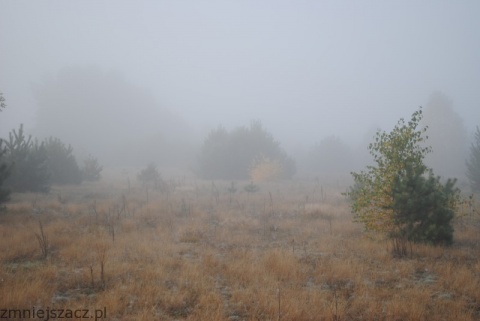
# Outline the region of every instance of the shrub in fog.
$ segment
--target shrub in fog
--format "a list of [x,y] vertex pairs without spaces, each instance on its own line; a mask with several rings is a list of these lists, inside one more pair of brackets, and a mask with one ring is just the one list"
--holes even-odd
[[142,183],[144,187],[149,187],[155,189],[163,189],[165,185],[165,184],[158,170],[157,169],[155,164],[151,163],[146,166],[147,167],[143,169],[138,173],[137,178]]
[[211,131],[204,142],[199,155],[198,174],[205,179],[245,179],[249,178],[252,165],[255,161],[261,157],[265,157],[282,165],[282,177],[288,178],[294,175],[295,169],[294,161],[287,155],[270,133],[264,130],[260,122],[254,122],[248,127],[239,127],[230,132],[221,127]]
[[260,190],[259,186],[255,184],[252,182],[251,181],[248,185],[244,186],[244,190],[248,193],[252,193],[251,194],[258,192]]
[[90,155],[89,155],[87,159],[84,160],[84,165],[82,169],[82,176],[85,181],[96,181],[100,180],[101,176],[101,173],[103,169],[103,166],[101,166],[96,158]]
[[50,173],[50,181],[54,184],[80,184],[82,180],[82,173],[73,154],[73,149],[70,145],[66,146],[60,139],[51,137],[44,140],[44,144],[47,155],[47,166]]
[[470,156],[467,162],[467,176],[469,180],[471,187],[474,192],[480,192],[480,130],[478,126],[477,126],[474,138],[470,150]]

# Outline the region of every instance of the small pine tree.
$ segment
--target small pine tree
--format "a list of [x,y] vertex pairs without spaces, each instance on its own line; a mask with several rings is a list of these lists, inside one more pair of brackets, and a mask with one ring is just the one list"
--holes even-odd
[[[5,157],[6,150],[3,145],[4,141],[0,138],[0,207],[3,207],[5,203],[9,200],[10,196],[10,190],[4,187],[4,184],[10,173],[11,168],[7,163]],[[0,93],[0,111],[6,107],[5,100],[2,93]]]
[[404,255],[404,242],[423,243],[427,243],[435,245],[450,245],[453,240],[453,232],[452,221],[454,217],[454,208],[459,196],[459,190],[455,187],[455,180],[447,180],[444,186],[440,181],[440,178],[434,176],[432,171],[423,166],[414,167],[412,164],[408,164],[405,169],[398,174],[393,181],[392,188],[393,203],[392,205],[395,228],[390,233],[390,238],[398,240],[395,244],[402,247],[394,250]]
[[139,181],[141,181],[145,188],[146,187],[151,187],[155,189],[163,189],[165,186],[163,179],[162,179],[160,174],[157,169],[155,164],[151,163],[146,166],[147,167],[140,171],[137,177]]
[[100,180],[103,168],[104,167],[99,164],[98,159],[90,155],[89,156],[85,161],[84,159],[84,166],[82,170],[83,178],[84,180],[89,181],[96,181]]
[[467,163],[467,172],[466,174],[469,180],[471,187],[474,192],[480,192],[480,130],[478,126],[477,126],[474,138],[470,150],[470,157]]
[[6,152],[6,150],[3,146],[3,141],[4,140],[0,139],[0,208],[3,208],[4,204],[10,199],[10,191],[9,189],[4,187],[4,184],[9,175],[11,170],[11,166],[8,165],[6,161],[4,156]]
[[244,186],[244,189],[247,193],[252,194],[258,192],[260,189],[258,185],[256,185],[252,182],[251,181],[248,185]]
[[68,148],[60,139],[51,137],[44,141],[45,148],[48,156],[47,161],[47,166],[51,175],[51,182],[55,184],[80,184],[82,180],[82,174],[73,154],[73,149],[69,144]]
[[31,136],[25,136],[23,129],[23,125],[20,125],[19,131],[13,130],[9,133],[9,140],[5,141],[6,147],[6,158],[8,162],[12,163],[12,168],[11,175],[6,179],[6,184],[12,191],[19,192],[48,192],[50,188],[50,174],[47,165],[47,152],[44,143],[33,142]]

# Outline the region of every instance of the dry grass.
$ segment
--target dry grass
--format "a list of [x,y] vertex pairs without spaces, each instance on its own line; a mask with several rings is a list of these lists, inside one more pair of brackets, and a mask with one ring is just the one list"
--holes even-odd
[[[107,320],[421,320],[480,320],[480,255],[479,217],[467,217],[455,234],[456,244],[449,248],[415,246],[413,255],[403,259],[393,259],[387,242],[366,237],[359,226],[352,223],[348,206],[338,188],[316,186],[307,182],[263,183],[259,192],[251,194],[242,191],[241,181],[237,194],[228,193],[229,182],[216,182],[214,193],[210,182],[187,182],[166,194],[150,190],[147,198],[145,190],[107,182],[55,189],[48,195],[15,195],[7,211],[0,216],[0,301],[3,309],[42,307],[107,309]],[[48,257],[44,259],[36,237],[40,219],[49,243]]]

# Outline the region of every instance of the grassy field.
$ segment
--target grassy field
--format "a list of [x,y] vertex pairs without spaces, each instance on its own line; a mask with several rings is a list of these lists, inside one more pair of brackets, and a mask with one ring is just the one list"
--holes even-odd
[[480,320],[480,219],[478,215],[468,216],[455,223],[455,243],[450,249],[415,245],[411,256],[401,259],[393,258],[389,244],[386,240],[368,238],[358,224],[353,223],[347,200],[341,194],[346,188],[312,181],[290,181],[257,185],[261,190],[249,194],[243,189],[249,182],[236,182],[237,192],[230,190],[231,182],[209,182],[190,179],[173,179],[168,191],[146,190],[133,181],[130,187],[125,179],[107,179],[98,183],[85,183],[79,186],[54,187],[49,194],[14,194],[6,212],[0,215],[0,309],[97,309],[106,311],[105,320],[402,320]]

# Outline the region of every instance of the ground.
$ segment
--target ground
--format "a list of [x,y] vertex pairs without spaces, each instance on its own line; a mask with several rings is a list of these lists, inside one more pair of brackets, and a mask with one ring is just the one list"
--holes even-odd
[[250,194],[243,189],[251,182],[236,182],[234,193],[231,182],[209,182],[179,176],[168,180],[168,187],[153,191],[123,177],[75,186],[54,186],[50,194],[14,194],[5,212],[0,215],[0,310],[65,310],[87,309],[92,318],[97,312],[104,311],[103,320],[413,320],[480,320],[480,217],[465,208],[460,210],[467,215],[455,221],[455,244],[449,248],[414,245],[412,254],[405,258],[394,258],[388,241],[364,233],[362,226],[353,222],[348,201],[342,194],[344,187],[315,180],[298,180],[257,184],[260,190]]

